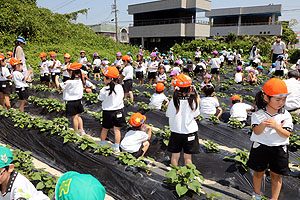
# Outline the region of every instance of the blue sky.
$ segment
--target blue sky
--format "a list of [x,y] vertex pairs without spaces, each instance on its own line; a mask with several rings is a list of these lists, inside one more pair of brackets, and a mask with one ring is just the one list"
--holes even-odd
[[[86,8],[90,8],[87,16],[79,16],[77,22],[79,22],[88,25],[103,23],[111,23],[110,20],[114,18],[114,14],[110,12],[112,11],[111,5],[113,4],[114,0],[50,0],[38,0],[37,2],[39,7],[44,7],[58,13],[68,13],[76,11],[82,9]],[[218,8],[237,7],[252,6],[263,5],[267,5],[271,3],[276,4],[283,4],[283,10],[282,17],[280,17],[280,20],[289,20],[293,18],[298,20],[300,23],[300,5],[299,0],[255,0],[248,1],[242,0],[212,0],[212,9]],[[119,24],[125,26],[132,23],[132,16],[128,15],[127,11],[128,5],[133,4],[152,1],[150,0],[117,0],[118,11],[119,9],[118,16]],[[300,24],[293,28],[295,31],[300,32]],[[204,14],[198,14],[199,20]],[[289,11],[294,9],[298,9],[299,10]]]

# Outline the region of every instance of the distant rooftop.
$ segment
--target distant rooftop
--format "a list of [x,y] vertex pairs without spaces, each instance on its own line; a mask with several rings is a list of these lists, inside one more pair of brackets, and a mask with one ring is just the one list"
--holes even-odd
[[[90,28],[95,32],[99,32],[106,33],[104,32],[110,33],[114,33],[116,32],[115,25],[103,24],[97,24],[93,25],[86,25]],[[118,27],[119,31],[125,27]]]

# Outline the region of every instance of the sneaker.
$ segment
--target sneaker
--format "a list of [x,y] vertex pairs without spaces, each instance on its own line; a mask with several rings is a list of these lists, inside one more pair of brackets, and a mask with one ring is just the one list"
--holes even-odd
[[252,196],[252,200],[262,200],[262,196],[257,194],[253,194]]
[[120,149],[118,148],[113,148],[114,154],[119,154],[120,153]]
[[106,141],[100,141],[100,146],[104,146],[108,144],[107,143]]

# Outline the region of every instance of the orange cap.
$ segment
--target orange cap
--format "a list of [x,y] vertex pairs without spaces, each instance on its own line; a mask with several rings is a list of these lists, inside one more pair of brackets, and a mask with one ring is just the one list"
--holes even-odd
[[107,67],[107,68],[102,70],[104,75],[104,76],[112,78],[118,78],[119,74],[119,70],[115,67]]
[[132,114],[132,115],[129,120],[130,125],[134,127],[138,127],[142,125],[145,121],[146,120],[146,116],[145,116],[140,113],[136,113]]
[[40,58],[45,57],[47,57],[47,54],[45,52],[41,52],[43,53],[40,53]]
[[4,60],[5,58],[5,56],[0,55],[0,61]]
[[164,84],[162,83],[158,83],[156,86],[156,91],[159,92],[163,91],[165,88]]
[[289,95],[287,88],[286,83],[280,79],[276,78],[272,78],[266,82],[263,87],[263,93],[269,96],[285,97]]
[[73,62],[70,66],[70,70],[76,70],[81,69],[82,66],[83,65],[76,62],[74,64]]
[[231,101],[236,100],[241,100],[241,97],[238,95],[234,95],[231,97]]
[[131,61],[131,57],[128,55],[124,55],[122,58],[122,60]]
[[174,86],[183,87],[187,87],[191,86],[192,82],[192,79],[188,76],[184,74],[179,74],[179,75],[175,77],[175,78],[172,82],[172,83]]
[[7,55],[13,56],[13,52],[9,51],[8,53],[7,51]]
[[64,55],[65,58],[70,58],[72,56],[68,53],[67,53],[65,54]]
[[52,57],[53,56],[57,56],[56,52],[52,52],[54,51],[50,52],[50,56]]
[[13,57],[10,59],[10,65],[13,66],[18,65],[16,64],[20,64],[23,63],[19,60]]

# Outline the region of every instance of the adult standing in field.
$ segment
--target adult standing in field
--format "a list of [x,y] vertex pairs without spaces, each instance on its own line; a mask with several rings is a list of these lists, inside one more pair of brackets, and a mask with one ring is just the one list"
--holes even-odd
[[250,61],[250,65],[254,64],[253,63],[253,62],[257,56],[258,52],[257,50],[258,42],[254,42],[253,46],[251,47],[249,59]]
[[11,56],[21,61],[22,62],[22,66],[23,74],[26,75],[27,73],[26,61],[25,56],[23,49],[24,45],[27,44],[25,40],[25,38],[19,36],[15,41],[15,46],[13,50],[13,56]]
[[280,55],[284,55],[286,52],[286,46],[284,42],[282,42],[280,37],[278,37],[274,43],[271,48],[271,52],[270,59],[272,59],[272,63],[275,63],[277,59],[278,56]]

